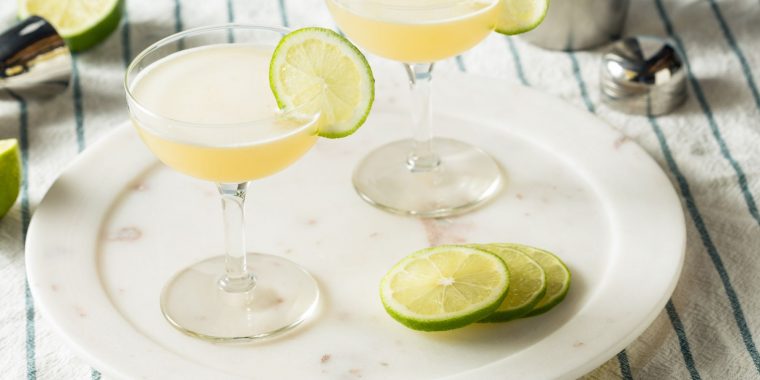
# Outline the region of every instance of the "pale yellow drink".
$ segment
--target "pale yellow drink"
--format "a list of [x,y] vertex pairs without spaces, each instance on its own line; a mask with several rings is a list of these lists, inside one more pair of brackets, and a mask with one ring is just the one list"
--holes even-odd
[[394,60],[409,63],[428,63],[455,56],[475,46],[481,41],[494,29],[500,10],[501,2],[497,0],[326,0],[329,9],[338,25],[347,36],[364,48],[377,55]]
[[198,178],[221,183],[238,183],[264,177],[280,171],[297,160],[313,146],[318,138],[315,121],[311,119],[284,117],[280,114],[269,86],[268,69],[273,47],[239,44],[219,44],[185,50],[170,55],[151,64],[141,72],[131,85],[131,91],[139,105],[132,105],[132,119],[142,139],[160,160],[176,170]]

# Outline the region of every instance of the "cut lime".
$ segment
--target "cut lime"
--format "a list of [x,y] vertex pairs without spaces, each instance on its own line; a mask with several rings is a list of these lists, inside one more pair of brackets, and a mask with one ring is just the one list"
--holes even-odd
[[477,321],[491,314],[501,304],[507,293],[510,281],[509,271],[503,260],[497,256],[479,249],[461,246],[439,246],[418,251],[401,260],[381,279],[380,296],[386,311],[395,319],[406,326],[415,330],[430,331],[448,330],[461,327]]
[[123,0],[19,0],[19,17],[23,19],[33,15],[41,16],[53,25],[58,33],[65,39],[70,50],[75,52],[85,50],[100,42],[110,35],[113,30],[118,26],[121,16],[123,4]]
[[500,33],[508,35],[513,35],[523,33],[532,30],[542,22],[546,15],[549,5],[549,0],[501,0],[503,1],[501,14],[496,26],[495,30]]
[[530,312],[543,297],[547,290],[545,272],[537,262],[527,255],[517,250],[503,248],[496,244],[482,244],[474,247],[493,253],[504,260],[509,270],[510,276],[510,284],[507,296],[495,312],[480,321],[481,322],[504,322],[518,318]]
[[310,27],[294,31],[283,37],[273,54],[270,66],[270,86],[281,109],[299,109],[306,113],[321,113],[319,133],[321,137],[334,138],[345,137],[355,132],[366,120],[374,99],[374,79],[371,68],[362,53],[344,37],[334,31],[324,28]]
[[535,305],[533,309],[523,316],[534,316],[545,312],[552,308],[563,300],[567,294],[571,283],[571,274],[564,262],[555,255],[547,251],[533,247],[517,244],[506,243],[502,244],[496,244],[501,248],[510,249],[524,253],[540,264],[546,274],[547,289],[545,294],[539,302]]
[[0,217],[4,216],[13,205],[19,193],[21,181],[21,164],[17,139],[0,140]]

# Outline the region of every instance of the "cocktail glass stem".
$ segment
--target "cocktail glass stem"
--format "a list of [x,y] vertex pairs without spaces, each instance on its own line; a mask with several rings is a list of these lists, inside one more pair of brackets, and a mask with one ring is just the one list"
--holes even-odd
[[219,281],[219,286],[226,292],[234,293],[249,292],[255,285],[255,276],[248,270],[247,261],[245,235],[245,219],[244,206],[248,182],[241,183],[218,183],[218,189],[221,196],[224,223],[225,243],[225,272]]
[[432,109],[431,84],[432,80],[433,63],[420,63],[410,64],[406,63],[405,67],[410,81],[413,131],[413,147],[407,158],[407,166],[411,172],[424,172],[433,170],[440,165],[440,158],[434,149],[433,142]]

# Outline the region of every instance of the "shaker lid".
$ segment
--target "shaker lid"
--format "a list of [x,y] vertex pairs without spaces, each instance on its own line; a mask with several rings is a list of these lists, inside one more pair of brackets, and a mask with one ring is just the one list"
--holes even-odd
[[627,113],[647,115],[661,115],[669,112],[683,103],[687,95],[685,67],[680,54],[668,41],[657,37],[641,36],[632,36],[613,43],[603,58],[600,83],[603,101],[612,108]]

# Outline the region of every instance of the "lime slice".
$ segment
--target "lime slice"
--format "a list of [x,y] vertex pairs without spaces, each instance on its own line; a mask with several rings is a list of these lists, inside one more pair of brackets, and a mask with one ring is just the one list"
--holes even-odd
[[418,251],[401,260],[383,277],[380,288],[380,296],[386,311],[395,319],[409,328],[425,331],[437,331],[454,329],[473,323],[491,314],[502,302],[506,295],[510,280],[509,272],[504,262],[497,256],[479,249],[460,246],[439,246]]
[[4,216],[13,205],[19,193],[21,181],[21,165],[18,144],[16,139],[0,140],[0,217]]
[[547,290],[545,272],[537,262],[527,255],[517,250],[503,248],[496,244],[475,245],[475,247],[497,255],[505,261],[510,273],[510,284],[507,296],[496,311],[479,322],[504,322],[518,318],[530,312],[543,297]]
[[83,51],[104,40],[118,26],[121,16],[123,4],[123,0],[19,0],[19,17],[23,19],[33,15],[41,16],[51,23],[66,42],[71,51]]
[[347,136],[355,132],[366,120],[374,99],[374,79],[371,68],[362,53],[344,37],[329,29],[314,27],[295,30],[283,37],[273,54],[270,66],[270,86],[280,108],[285,109],[297,108],[308,114],[321,113],[319,135],[328,138],[338,138]]
[[567,294],[571,283],[571,274],[566,265],[556,255],[544,250],[524,245],[508,243],[496,244],[501,248],[514,250],[526,254],[540,264],[546,274],[547,289],[545,294],[539,302],[535,305],[533,309],[523,316],[533,316],[541,314],[552,308],[563,300]]
[[503,1],[501,14],[496,26],[495,30],[500,33],[508,35],[513,35],[523,33],[531,30],[538,26],[544,19],[549,7],[549,0],[501,0]]

